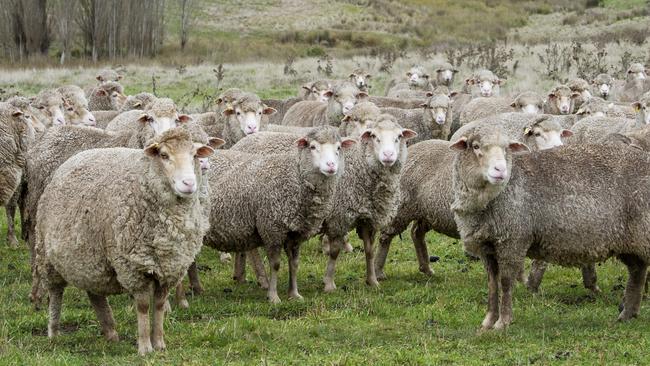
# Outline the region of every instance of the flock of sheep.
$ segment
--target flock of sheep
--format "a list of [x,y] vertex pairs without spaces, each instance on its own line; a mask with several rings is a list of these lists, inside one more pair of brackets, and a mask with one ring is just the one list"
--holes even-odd
[[[300,244],[319,234],[328,259],[324,277],[324,291],[335,291],[336,262],[340,252],[352,250],[346,236],[354,228],[363,242],[366,262],[366,284],[373,286],[386,279],[385,264],[392,239],[410,226],[420,272],[432,274],[424,234],[432,230],[463,240],[466,252],[481,259],[488,275],[488,311],[481,327],[500,329],[512,323],[512,288],[518,280],[536,292],[548,263],[582,267],[585,288],[599,292],[594,264],[615,256],[629,268],[629,278],[619,319],[626,320],[638,315],[650,254],[650,126],[650,81],[643,65],[631,64],[625,80],[617,81],[604,74],[589,82],[579,79],[554,87],[545,97],[531,91],[508,97],[498,95],[503,81],[488,70],[480,70],[462,80],[459,92],[454,89],[457,72],[451,64],[440,64],[431,78],[426,69],[417,66],[390,83],[385,96],[369,96],[370,73],[358,68],[344,80],[317,80],[301,87],[296,97],[283,100],[262,100],[255,94],[231,88],[217,97],[214,111],[192,115],[180,114],[173,100],[146,93],[125,96],[118,73],[106,69],[97,76],[98,84],[85,90],[73,85],[44,90],[32,98],[14,97],[0,104],[0,203],[6,207],[9,245],[18,245],[13,226],[15,212],[20,207],[23,237],[31,251],[32,277],[31,299],[37,307],[46,293],[49,299],[48,336],[57,336],[64,288],[69,284],[86,291],[107,339],[118,340],[107,295],[131,293],[137,309],[139,354],[165,348],[163,324],[169,290],[175,287],[177,305],[188,307],[181,281],[187,273],[195,295],[202,292],[195,259],[203,244],[222,252],[223,260],[235,252],[233,279],[244,282],[247,260],[272,303],[280,302],[277,287],[281,250],[287,254],[289,267],[288,298],[299,299],[298,274]],[[524,258],[534,259],[529,277],[524,280]],[[267,274],[258,248],[264,247],[270,267]],[[380,242],[375,256],[376,236]]]

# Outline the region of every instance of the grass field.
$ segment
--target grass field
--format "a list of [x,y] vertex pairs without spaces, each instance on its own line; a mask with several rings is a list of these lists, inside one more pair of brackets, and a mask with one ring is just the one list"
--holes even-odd
[[[406,232],[403,239],[394,242],[387,266],[388,279],[377,289],[369,289],[362,280],[365,268],[361,249],[341,256],[337,274],[337,293],[323,294],[321,279],[326,261],[314,239],[303,246],[299,283],[304,302],[287,301],[285,292],[288,274],[286,260],[282,263],[280,292],[283,303],[275,306],[268,304],[264,292],[255,285],[251,273],[248,284],[236,285],[230,278],[230,267],[219,262],[213,250],[205,248],[198,259],[206,294],[190,298],[190,310],[174,308],[165,321],[167,350],[144,357],[137,356],[135,311],[127,294],[110,298],[121,339],[118,343],[109,343],[102,338],[98,323],[84,293],[74,288],[67,288],[64,298],[61,337],[50,341],[46,336],[47,312],[33,310],[28,300],[30,282],[29,257],[27,248],[8,249],[3,236],[0,242],[0,364],[13,365],[187,364],[340,365],[374,364],[381,365],[457,364],[472,365],[580,364],[647,364],[650,344],[650,309],[644,302],[639,319],[624,323],[616,323],[617,307],[626,278],[623,265],[613,260],[598,267],[599,283],[604,293],[594,296],[581,287],[578,269],[551,267],[538,295],[531,294],[521,284],[516,288],[514,298],[514,322],[507,331],[478,332],[486,305],[486,283],[482,264],[466,258],[458,241],[432,233],[427,236],[430,251],[440,256],[442,260],[432,265],[436,273],[432,278],[419,273],[409,236]],[[353,246],[360,248],[359,239],[352,237]],[[4,235],[5,225],[3,213],[0,223]]]

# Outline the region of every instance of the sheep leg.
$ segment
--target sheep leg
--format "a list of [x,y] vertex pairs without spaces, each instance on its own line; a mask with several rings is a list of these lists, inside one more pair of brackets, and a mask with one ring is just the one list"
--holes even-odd
[[254,270],[258,285],[263,289],[268,289],[269,286],[268,281],[268,277],[264,267],[264,265],[259,253],[259,251],[257,248],[247,252],[246,256],[250,265]]
[[366,226],[357,229],[359,235],[362,239],[364,244],[364,248],[366,263],[366,281],[367,285],[374,287],[378,287],[379,283],[376,276],[374,264],[374,248],[373,246],[376,232],[373,228]]
[[237,283],[241,284],[246,282],[246,252],[240,252],[235,254],[235,259],[233,263],[233,280]]
[[269,286],[267,294],[268,299],[271,303],[276,304],[281,302],[277,292],[278,272],[280,268],[280,248],[277,246],[267,246],[267,254],[269,262],[270,270]]
[[636,256],[632,255],[622,255],[618,257],[627,267],[629,273],[629,277],[624,296],[624,307],[618,318],[619,321],[623,321],[631,319],[638,316],[640,304],[642,299],[642,294],[646,278],[646,274],[648,265],[642,260]]
[[426,244],[425,237],[426,233],[429,231],[425,224],[420,221],[414,223],[411,229],[411,234],[415,249],[417,258],[419,263],[419,271],[427,275],[433,275],[433,271],[431,269],[429,265],[429,257]]
[[198,295],[203,294],[204,290],[200,282],[200,278],[199,278],[197,265],[196,261],[192,263],[188,269],[188,275],[190,284],[190,288],[193,293],[193,294]]
[[378,280],[385,280],[386,276],[384,272],[384,268],[392,240],[395,235],[393,235],[382,233],[379,240],[379,246],[377,254],[375,258],[375,269],[376,275]]
[[491,255],[482,256],[484,266],[486,270],[488,279],[488,308],[487,313],[482,323],[482,329],[487,330],[493,327],[497,320],[499,312],[499,296],[498,273],[498,264],[495,257]]
[[546,262],[539,260],[533,260],[531,264],[531,269],[528,277],[525,284],[529,290],[534,293],[537,293],[545,272],[547,268],[548,264]]
[[595,266],[594,264],[590,264],[581,267],[581,269],[583,280],[583,284],[585,288],[591,290],[592,292],[597,294],[602,292],[597,284],[597,276]]
[[54,286],[49,289],[49,312],[48,333],[48,337],[52,338],[60,334],[60,330],[59,328],[62,302],[64,289],[64,286]]
[[293,242],[289,242],[285,247],[285,251],[288,257],[289,261],[289,285],[288,298],[293,299],[301,300],[304,298],[298,293],[297,275],[299,264],[299,243]]
[[138,330],[138,351],[140,355],[145,355],[148,353],[153,352],[153,348],[151,343],[150,330],[149,310],[151,295],[151,288],[146,291],[139,292],[133,294],[137,314]]
[[167,286],[162,286],[156,282],[154,286],[154,296],[153,319],[153,324],[151,338],[151,343],[155,350],[164,350],[166,347],[164,340],[164,323],[165,309],[164,309],[169,290]]
[[499,317],[493,328],[498,330],[505,329],[512,321],[512,290],[514,281],[510,271],[503,271],[503,265],[499,265],[499,277],[501,288],[501,299]]
[[30,293],[29,298],[32,303],[34,310],[40,310],[41,306],[42,298],[42,292],[40,277],[36,275],[36,271],[34,265],[32,267],[32,285]]
[[331,249],[330,241],[327,235],[323,234],[320,238],[322,253],[325,255],[329,255],[329,253]]
[[181,308],[185,309],[189,308],[189,304],[185,294],[185,292],[182,278],[176,286],[175,291],[175,300],[177,305]]
[[231,259],[232,258],[230,253],[226,252],[220,252],[220,261],[223,263],[228,263]]
[[326,272],[323,281],[325,286],[324,289],[325,292],[330,292],[335,291],[336,287],[334,279],[335,273],[336,261],[341,249],[340,238],[332,239],[328,237],[329,245],[329,257],[326,269]]
[[119,336],[115,329],[116,324],[113,315],[112,310],[107,300],[106,296],[97,295],[90,292],[87,292],[88,297],[95,312],[97,318],[102,328],[102,333],[107,340],[115,342],[119,340]]
[[14,248],[18,247],[19,243],[15,234],[15,228],[14,221],[16,209],[16,205],[10,201],[5,207],[7,222],[7,243],[9,247]]

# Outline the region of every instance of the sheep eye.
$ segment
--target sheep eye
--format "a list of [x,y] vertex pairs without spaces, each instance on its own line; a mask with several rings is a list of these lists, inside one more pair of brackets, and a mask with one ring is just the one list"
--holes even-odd
[[71,107],[70,107],[66,109],[68,110],[67,111],[71,112],[75,109]]
[[315,145],[311,145],[310,148],[312,150],[316,150],[316,146]]
[[478,144],[474,144],[473,147],[474,150],[478,150],[480,148]]
[[170,159],[169,158],[169,155],[166,153],[161,153],[160,155],[161,159],[166,160]]
[[540,137],[542,135],[538,132],[537,131],[534,135],[537,137]]
[[241,112],[237,111],[236,113],[238,116],[241,115]]
[[46,108],[43,106],[38,106],[38,109],[42,110]]

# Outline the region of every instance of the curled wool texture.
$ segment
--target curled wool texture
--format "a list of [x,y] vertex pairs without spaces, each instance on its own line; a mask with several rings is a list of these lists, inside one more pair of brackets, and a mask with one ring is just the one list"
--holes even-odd
[[289,108],[284,117],[282,123],[284,125],[306,127],[314,127],[331,125],[337,127],[340,125],[341,121],[344,116],[342,110],[341,105],[336,99],[337,94],[342,98],[355,98],[359,90],[352,84],[346,82],[333,88],[333,96],[328,100],[328,104],[316,101],[302,101],[295,104]]
[[29,133],[30,126],[20,117],[16,118],[12,114],[18,110],[11,105],[6,103],[0,103],[0,205],[5,205],[9,203],[23,178],[25,172],[27,157],[27,152],[33,133]]
[[410,99],[406,99],[394,98],[378,96],[370,96],[367,100],[372,103],[381,108],[390,107],[406,109],[413,109],[420,108],[421,103],[426,103],[426,98]]
[[572,127],[574,135],[570,140],[572,144],[599,143],[606,142],[610,139],[609,134],[615,133],[626,134],[632,132],[645,126],[644,124],[640,124],[635,120],[623,118],[603,117],[594,117],[583,118]]
[[[117,106],[113,105],[111,94],[116,91],[122,94],[125,92],[122,85],[116,82],[108,82],[101,85],[95,87],[90,90],[87,94],[88,100],[89,110],[93,111],[106,110],[116,110]],[[102,95],[98,95],[97,92],[100,90],[104,90],[106,93]]]
[[[39,208],[37,231],[37,274],[46,284],[57,285],[64,281],[85,290],[103,295],[146,290],[154,277],[164,286],[174,286],[180,281],[200,249],[202,237],[208,226],[207,219],[202,213],[198,195],[187,198],[179,198],[174,193],[160,166],[140,150],[115,148],[89,150],[76,155],[61,166],[44,192]],[[196,163],[195,172],[200,171]]]

